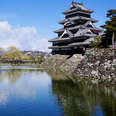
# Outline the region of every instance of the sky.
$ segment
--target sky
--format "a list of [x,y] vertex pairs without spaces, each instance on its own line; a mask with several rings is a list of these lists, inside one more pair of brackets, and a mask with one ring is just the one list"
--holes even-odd
[[[44,51],[48,52],[48,46],[52,45],[47,41],[50,39],[54,39],[57,35],[52,31],[62,28],[62,25],[58,24],[58,22],[64,19],[64,14],[63,16],[62,12],[69,8],[70,4],[71,4],[72,0],[0,0],[0,47],[4,47],[5,48],[11,46],[15,46],[20,49],[23,50],[37,50]],[[116,0],[74,0],[80,2],[81,2],[88,8],[94,10],[94,12],[91,17],[100,21],[94,25],[98,27],[103,24],[105,23],[107,10],[112,9],[116,9]]]

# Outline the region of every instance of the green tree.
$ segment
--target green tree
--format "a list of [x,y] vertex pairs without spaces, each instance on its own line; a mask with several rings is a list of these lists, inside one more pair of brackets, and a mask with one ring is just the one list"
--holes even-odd
[[92,47],[99,48],[103,47],[102,44],[102,38],[103,40],[102,35],[101,37],[97,37],[93,40],[95,41],[91,41],[90,46]]
[[37,63],[41,64],[44,60],[44,56],[40,56],[33,58],[33,62],[36,64]]
[[30,58],[32,57],[25,55],[23,55],[22,58],[22,60],[26,61],[27,59],[27,61],[32,59]]
[[[112,48],[116,47],[114,46],[116,35],[116,9],[111,9],[113,10],[108,10],[107,17],[111,19],[107,21],[106,20],[105,25],[100,26],[105,29],[104,36],[103,35],[105,43],[107,44],[111,44],[112,43]],[[112,41],[111,40],[112,38]]]
[[39,56],[38,58],[37,56],[37,61],[38,63],[42,63],[44,60],[44,56]]
[[5,53],[2,57],[2,58],[7,60],[11,62],[16,62],[22,59],[23,55],[22,52],[17,49],[18,48],[13,47],[9,47],[8,50],[9,51]]
[[5,52],[6,51],[2,48],[0,48],[0,58],[1,60],[2,56]]
[[9,51],[16,51],[18,49],[16,48],[17,47],[11,46],[7,48]]

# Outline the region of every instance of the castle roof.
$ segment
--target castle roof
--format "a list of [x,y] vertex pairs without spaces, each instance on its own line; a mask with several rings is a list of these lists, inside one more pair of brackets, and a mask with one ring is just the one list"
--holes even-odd
[[88,45],[92,42],[90,41],[94,41],[94,38],[91,38],[82,42],[80,42],[76,43],[78,42],[70,44],[63,46],[52,46],[48,48],[50,49],[56,49],[65,48],[78,47]]
[[85,20],[93,22],[94,23],[99,21],[91,18],[90,18],[82,16],[76,16],[74,17],[68,18],[63,20],[58,23],[61,24],[66,24],[64,23],[76,20]]
[[63,14],[68,14],[75,11],[83,11],[89,13],[93,13],[93,10],[91,10],[85,7],[82,3],[72,2],[72,3],[69,9],[63,12]]
[[[68,28],[69,32],[71,30],[79,29],[80,28],[84,28],[82,29],[86,28],[86,27],[82,25],[78,25],[78,26]],[[98,32],[101,32],[102,30],[98,28],[95,27],[95,28],[88,27],[88,29]],[[64,30],[66,29],[62,28],[53,32],[57,33],[61,33],[65,31]]]
[[50,40],[48,41],[53,43],[53,45],[48,49],[52,49],[55,54],[61,52],[63,53],[63,50],[67,52],[68,53],[76,52],[80,49],[77,50],[77,48],[89,47],[89,43],[90,45],[91,41],[93,41],[95,37],[99,37],[100,36],[100,32],[102,32],[102,30],[95,27],[93,23],[97,22],[97,20],[91,18],[91,14],[93,11],[85,7],[83,4],[75,2],[72,2],[72,3],[69,9],[63,12],[66,15],[64,20],[63,20],[58,23],[63,24],[64,28],[62,28],[58,30],[54,31],[54,32],[58,34],[58,37]]

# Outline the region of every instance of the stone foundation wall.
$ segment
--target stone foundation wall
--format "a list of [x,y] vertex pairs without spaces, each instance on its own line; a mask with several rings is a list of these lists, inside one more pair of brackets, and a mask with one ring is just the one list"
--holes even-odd
[[77,66],[74,72],[74,74],[82,76],[96,77],[101,78],[116,78],[116,49],[92,49],[88,51],[85,57]]
[[89,49],[91,50],[87,50],[87,52],[85,56],[79,55],[75,55],[69,59],[67,59],[68,56],[57,55],[49,57],[41,66],[43,69],[43,67],[47,69],[54,70],[58,69],[63,72],[65,72],[68,74],[66,75],[72,74],[73,76],[80,77],[84,77],[84,81],[86,77],[86,79],[89,79],[96,83],[96,82],[100,80],[100,82],[104,80],[104,81],[109,80],[111,82],[116,82],[116,49]]
[[47,69],[55,70],[58,69],[64,72],[68,72],[72,73],[76,68],[79,63],[84,57],[83,56],[78,54],[79,55],[75,54],[77,55],[73,55],[71,58],[67,59],[69,56],[67,55],[54,55],[49,57],[46,61],[41,64],[41,67],[43,67]]

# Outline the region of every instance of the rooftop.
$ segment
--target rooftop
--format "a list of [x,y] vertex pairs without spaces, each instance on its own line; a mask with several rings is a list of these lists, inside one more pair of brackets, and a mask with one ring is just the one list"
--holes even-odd
[[61,24],[65,24],[67,22],[77,20],[85,20],[92,21],[94,23],[99,21],[91,18],[90,18],[82,16],[75,16],[77,17],[68,18],[63,20],[58,23]]
[[63,14],[67,14],[78,10],[78,11],[82,11],[90,13],[94,13],[92,12],[94,11],[87,8],[81,3],[76,2],[72,2],[72,3],[69,9],[63,12]]

